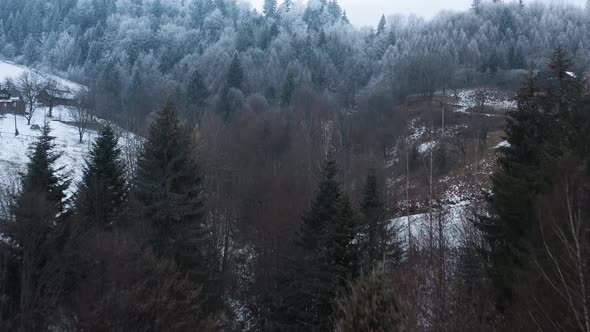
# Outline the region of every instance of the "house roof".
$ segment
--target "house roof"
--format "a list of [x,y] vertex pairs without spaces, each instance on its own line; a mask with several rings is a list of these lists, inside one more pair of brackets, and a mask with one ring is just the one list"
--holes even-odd
[[74,93],[69,90],[53,89],[45,89],[44,91],[49,95],[54,98],[65,99],[71,100],[75,99]]
[[21,100],[21,95],[16,89],[12,88],[2,88],[4,89],[0,89],[0,92],[6,92],[11,96],[7,99],[0,99],[1,100],[9,100],[14,101]]

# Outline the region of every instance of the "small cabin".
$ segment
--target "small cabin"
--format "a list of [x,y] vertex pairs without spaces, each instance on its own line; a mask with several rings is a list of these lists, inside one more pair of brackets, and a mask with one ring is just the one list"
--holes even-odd
[[18,114],[24,114],[26,109],[25,104],[20,94],[17,90],[4,88],[5,89],[0,89],[0,114],[10,113],[11,114],[15,113]]
[[44,105],[49,106],[75,106],[76,104],[75,97],[74,93],[69,90],[55,89],[43,89],[38,96],[38,102]]

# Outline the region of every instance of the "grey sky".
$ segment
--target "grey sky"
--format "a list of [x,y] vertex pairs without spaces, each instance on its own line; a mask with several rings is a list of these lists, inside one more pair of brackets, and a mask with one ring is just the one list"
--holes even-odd
[[[352,23],[356,25],[376,25],[381,15],[398,14],[415,14],[425,17],[431,17],[440,11],[447,9],[460,10],[469,8],[473,0],[339,0],[340,5],[347,11],[347,14]],[[580,5],[584,5],[587,0],[545,0],[556,2],[568,2]],[[264,0],[246,0],[252,3],[255,7],[260,8]],[[531,2],[531,0],[525,0],[525,2]],[[279,3],[283,1],[279,0]]]

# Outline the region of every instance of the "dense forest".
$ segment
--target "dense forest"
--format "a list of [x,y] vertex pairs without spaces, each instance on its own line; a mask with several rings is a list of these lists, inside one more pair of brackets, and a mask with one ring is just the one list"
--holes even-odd
[[163,104],[167,96],[175,95],[178,106],[193,113],[200,108],[215,108],[225,114],[260,104],[269,109],[282,109],[289,106],[299,91],[312,90],[336,107],[355,109],[364,99],[379,95],[397,98],[416,93],[430,93],[439,89],[462,87],[492,80],[507,85],[518,76],[510,70],[544,66],[548,51],[561,45],[575,58],[578,69],[589,65],[590,35],[588,15],[578,7],[561,4],[484,2],[475,0],[471,11],[443,13],[428,21],[417,17],[385,16],[372,28],[357,28],[349,24],[345,11],[336,0],[312,0],[305,6],[297,2],[287,1],[278,5],[276,0],[266,1],[262,15],[232,0],[163,1],[159,0],[0,0],[0,52],[7,58],[65,73],[69,77],[95,87],[100,112],[125,122],[129,113],[140,120]]
[[[590,62],[590,8],[530,2],[474,1],[470,9],[459,12],[443,12],[431,19],[384,15],[374,28],[352,26],[337,0],[285,1],[265,0],[262,13],[233,0],[0,0],[0,55],[5,59],[70,79],[84,85],[84,106],[101,125],[85,160],[81,179],[73,179],[67,166],[56,166],[63,153],[47,122],[28,151],[29,161],[13,188],[0,188],[0,331],[518,331],[527,330],[590,331],[590,146],[590,96],[587,79]],[[510,94],[514,109],[490,110],[492,94]],[[457,113],[460,92],[473,91],[477,105]],[[411,215],[426,219],[424,228],[412,230]],[[450,209],[448,189],[454,187],[459,205]],[[121,145],[121,132],[134,132],[136,139]],[[444,224],[453,213],[461,229]],[[502,144],[489,146],[494,135],[502,137]],[[2,83],[19,89],[19,80]]]

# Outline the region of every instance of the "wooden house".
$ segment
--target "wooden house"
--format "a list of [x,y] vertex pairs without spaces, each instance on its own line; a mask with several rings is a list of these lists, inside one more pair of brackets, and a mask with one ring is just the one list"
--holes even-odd
[[55,89],[43,89],[38,96],[38,102],[46,106],[75,106],[76,104],[75,97],[74,93],[69,90]]
[[4,88],[0,90],[0,114],[4,114],[8,113],[13,114],[13,113],[20,114],[24,114],[26,107],[25,103],[21,96],[17,91],[13,89]]

